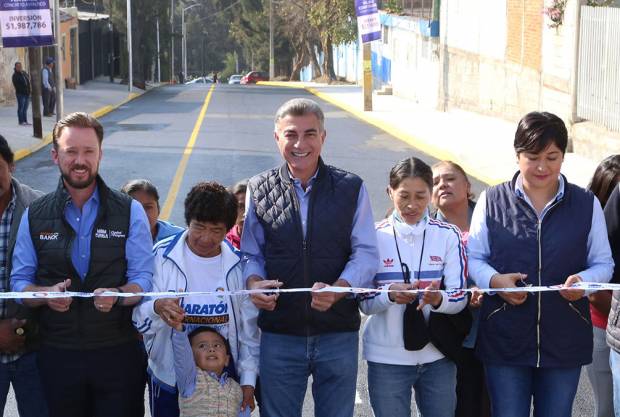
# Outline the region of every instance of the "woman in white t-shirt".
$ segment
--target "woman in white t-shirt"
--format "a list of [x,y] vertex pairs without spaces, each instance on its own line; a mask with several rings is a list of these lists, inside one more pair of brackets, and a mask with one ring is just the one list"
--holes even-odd
[[[149,358],[148,370],[151,382],[151,395],[150,402],[152,414],[159,417],[178,417],[178,393],[176,385],[171,338],[172,329],[182,324],[188,332],[200,326],[211,326],[230,342],[232,367],[227,371],[238,379],[243,391],[242,409],[248,406],[254,408],[253,394],[258,370],[259,334],[256,323],[258,312],[247,296],[195,295],[181,299],[171,298],[147,299],[134,310],[133,319],[138,331],[143,334]],[[194,292],[207,291],[216,292],[231,291],[244,288],[240,255],[225,239],[226,233],[234,225],[237,215],[237,202],[234,196],[222,186],[213,182],[203,182],[194,186],[185,199],[185,214],[188,230],[159,242],[155,247],[155,270],[153,278],[153,291],[190,291]]]

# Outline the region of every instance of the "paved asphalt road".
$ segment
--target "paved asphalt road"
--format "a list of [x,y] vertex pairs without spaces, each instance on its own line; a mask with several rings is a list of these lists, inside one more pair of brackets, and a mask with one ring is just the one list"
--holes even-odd
[[[183,224],[183,200],[192,185],[201,180],[213,180],[228,185],[280,164],[281,160],[273,139],[273,116],[277,108],[288,99],[299,96],[311,96],[303,90],[255,86],[240,86],[218,85],[213,92],[201,126],[196,126],[210,87],[198,86],[172,86],[156,89],[102,118],[105,131],[104,152],[100,172],[110,187],[119,188],[128,180],[134,178],[148,178],[158,186],[163,207],[167,201],[171,207],[170,220],[177,224]],[[376,219],[382,218],[390,203],[385,192],[390,167],[401,158],[416,155],[432,165],[436,160],[410,147],[403,142],[327,103],[321,103],[326,115],[327,140],[322,153],[326,162],[358,174],[366,181]],[[50,159],[49,147],[28,158],[17,163],[15,176],[25,183],[46,192],[53,191],[58,181],[58,171]],[[365,363],[360,360],[356,416],[373,416],[368,401]],[[575,405],[575,416],[593,416],[591,390],[584,374]],[[196,130],[193,152],[181,166],[186,168],[178,183],[174,179],[193,130]],[[304,417],[314,415],[311,399],[308,395],[304,410]],[[8,416],[17,415],[14,400],[9,400],[6,412]],[[485,186],[473,180],[473,190],[477,195]]]

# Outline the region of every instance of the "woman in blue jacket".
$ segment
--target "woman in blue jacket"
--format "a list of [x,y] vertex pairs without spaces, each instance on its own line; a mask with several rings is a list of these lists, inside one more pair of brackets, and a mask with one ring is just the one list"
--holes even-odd
[[468,245],[470,275],[480,288],[499,288],[556,285],[563,285],[566,289],[545,293],[507,292],[490,293],[482,303],[477,348],[477,354],[484,364],[493,417],[529,417],[532,399],[535,417],[570,417],[582,365],[592,362],[592,328],[587,297],[583,290],[567,288],[578,282],[608,282],[612,274],[613,262],[607,237],[604,216],[599,202],[592,193],[568,182],[560,172],[567,144],[567,130],[561,118],[549,113],[532,112],[521,118],[515,135],[514,146],[519,170],[510,181],[490,188],[482,193],[473,214]]

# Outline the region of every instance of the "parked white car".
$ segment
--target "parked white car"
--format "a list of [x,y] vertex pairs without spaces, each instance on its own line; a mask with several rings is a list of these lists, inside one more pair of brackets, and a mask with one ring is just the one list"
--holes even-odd
[[228,80],[228,84],[240,84],[240,82],[243,76],[240,74],[234,74],[236,75],[231,75]]

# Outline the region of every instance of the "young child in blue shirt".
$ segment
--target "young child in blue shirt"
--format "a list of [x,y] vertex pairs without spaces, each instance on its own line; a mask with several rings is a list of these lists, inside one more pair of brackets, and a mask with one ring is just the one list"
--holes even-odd
[[180,417],[250,417],[251,407],[241,408],[243,394],[240,385],[224,371],[230,360],[230,348],[226,339],[211,327],[205,326],[196,329],[187,335],[185,331],[173,330],[172,339],[176,379],[179,393]]

